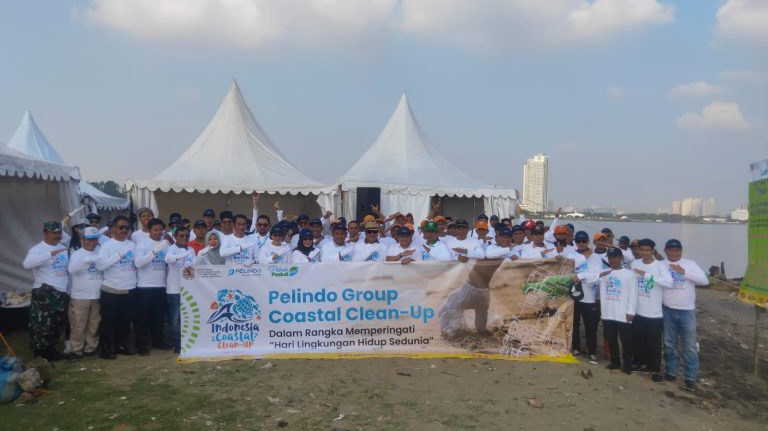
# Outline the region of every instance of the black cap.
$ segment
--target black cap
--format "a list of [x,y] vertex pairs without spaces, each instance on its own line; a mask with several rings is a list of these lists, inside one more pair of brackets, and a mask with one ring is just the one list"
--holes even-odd
[[511,233],[514,233],[520,231],[520,232],[524,232],[524,229],[519,225],[515,225],[510,228]]
[[310,222],[310,225],[322,225],[322,220],[318,218],[314,219]]
[[409,235],[413,234],[413,230],[412,232],[407,226],[403,226],[398,229],[398,235]]
[[682,245],[680,241],[676,239],[670,239],[666,242],[665,247],[665,249],[677,248],[681,248],[682,250]]
[[513,232],[512,229],[505,227],[501,229],[498,234],[500,236],[512,236]]
[[180,213],[175,212],[170,214],[169,215],[169,220],[171,219],[178,218],[180,221],[182,217]]
[[531,234],[534,235],[542,235],[545,233],[545,229],[541,225],[537,225],[531,230]]
[[182,221],[180,217],[178,216],[174,216],[170,218],[169,223],[170,224],[181,224]]
[[206,223],[202,220],[196,220],[193,226],[195,228],[205,228],[207,227]]
[[627,236],[621,236],[618,240],[619,244],[629,244],[630,242],[630,238]]
[[338,230],[348,231],[345,223],[341,222],[338,223],[333,226],[333,230],[334,232]]
[[234,216],[232,212],[230,211],[225,211],[227,210],[220,212],[219,219],[222,220],[227,219],[234,220]]
[[477,220],[479,220],[483,219],[487,221],[488,220],[488,216],[485,214],[480,214],[477,218]]
[[95,213],[89,213],[85,218],[88,220],[101,220],[101,216]]
[[215,211],[212,209],[206,209],[203,213],[202,217],[215,217]]
[[606,227],[601,230],[601,233],[606,234],[613,234],[613,233],[611,229]]
[[457,227],[463,227],[467,228],[469,227],[468,222],[464,219],[459,219],[454,222],[454,226]]
[[621,249],[617,247],[611,247],[613,248],[609,248],[606,254],[607,258],[614,257],[623,257],[623,253]]
[[582,241],[584,240],[589,241],[589,235],[584,231],[577,231],[574,237],[575,242],[576,241]]
[[272,227],[270,231],[270,236],[274,234],[277,234],[284,235],[284,231],[281,225],[276,225]]
[[298,222],[305,222],[303,221],[309,222],[310,220],[310,218],[306,215],[302,215],[304,214],[300,215],[299,215],[296,220]]

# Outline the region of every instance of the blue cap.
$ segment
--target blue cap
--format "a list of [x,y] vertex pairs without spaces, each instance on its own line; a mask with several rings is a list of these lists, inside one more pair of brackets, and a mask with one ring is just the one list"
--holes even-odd
[[206,209],[203,213],[203,217],[215,217],[215,211],[212,209]]
[[322,223],[321,219],[317,218],[315,219],[313,219],[310,223],[310,225],[322,225]]
[[312,239],[313,237],[312,231],[304,227],[299,233],[299,239],[301,240],[308,239]]
[[457,227],[467,227],[468,229],[468,222],[464,219],[459,219],[454,222],[454,226]]
[[518,232],[516,231],[524,232],[524,230],[520,225],[516,225],[509,229],[511,233]]
[[310,220],[310,219],[307,215],[301,214],[303,215],[299,215],[296,220],[298,222],[302,222],[304,221],[309,222]]
[[276,225],[272,227],[270,231],[270,236],[277,233],[277,234],[284,235],[284,231],[282,227],[278,225]]
[[613,233],[611,229],[606,227],[601,230],[601,233],[606,234],[613,234]]
[[346,224],[342,222],[338,222],[340,223],[335,224],[333,228],[333,231],[340,230],[347,231]]
[[88,220],[101,220],[101,216],[95,213],[89,213],[85,218]]
[[613,248],[609,248],[606,254],[607,258],[614,257],[623,257],[623,253],[621,249],[617,247],[611,247]]
[[618,240],[620,244],[622,243],[626,244],[629,244],[630,242],[630,238],[627,236],[621,236]]
[[294,221],[295,222],[288,222],[287,224],[287,228],[291,230],[294,233],[298,233],[300,229],[298,223]]
[[670,239],[666,242],[665,247],[665,249],[678,248],[682,248],[682,245],[680,241],[676,239]]
[[589,241],[589,235],[584,231],[577,231],[574,237],[575,242],[576,241],[585,241],[583,240]]
[[501,229],[498,234],[500,236],[512,236],[513,232],[512,229],[505,227]]
[[406,226],[403,226],[398,229],[398,235],[409,235],[413,234],[413,230],[412,232],[411,229]]
[[346,222],[347,222],[345,217],[342,216],[337,219],[342,223],[346,224]]

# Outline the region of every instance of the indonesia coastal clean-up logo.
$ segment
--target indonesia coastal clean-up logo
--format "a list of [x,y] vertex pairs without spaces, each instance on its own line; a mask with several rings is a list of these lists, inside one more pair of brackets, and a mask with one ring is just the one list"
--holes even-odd
[[287,267],[285,266],[273,265],[268,268],[271,277],[293,277],[297,275],[299,271],[298,266]]
[[259,326],[256,321],[261,320],[261,314],[260,307],[252,296],[244,294],[240,289],[219,289],[216,300],[212,302],[210,307],[213,311],[206,323],[211,324],[211,341],[217,343],[217,348],[223,350],[249,348],[253,346],[255,340],[259,333]]

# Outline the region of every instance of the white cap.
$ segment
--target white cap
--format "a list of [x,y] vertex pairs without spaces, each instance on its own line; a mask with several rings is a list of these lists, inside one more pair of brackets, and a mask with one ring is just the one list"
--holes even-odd
[[82,234],[84,239],[98,239],[100,236],[98,229],[94,227],[89,226],[84,229]]

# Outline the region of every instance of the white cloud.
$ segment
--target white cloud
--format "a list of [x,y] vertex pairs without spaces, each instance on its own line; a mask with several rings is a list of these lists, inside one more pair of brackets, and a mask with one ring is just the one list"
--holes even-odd
[[394,0],[276,0],[92,0],[84,15],[92,22],[118,29],[140,38],[200,45],[219,46],[247,49],[261,46],[277,40],[313,44],[318,44],[330,40],[335,42],[386,28],[395,7]]
[[354,41],[368,34],[402,33],[440,42],[483,50],[514,46],[534,46],[608,40],[616,36],[651,25],[668,23],[674,20],[674,7],[652,0],[328,0],[91,0],[89,6],[80,14],[91,22],[123,31],[135,37],[156,41],[167,41],[195,46],[210,45],[244,49],[250,49],[281,41],[318,45],[329,42]]
[[706,97],[720,95],[725,93],[725,89],[721,87],[712,85],[704,81],[699,81],[691,83],[679,85],[670,89],[668,94],[673,97],[685,97],[689,98],[698,97]]
[[687,113],[681,116],[677,120],[677,126],[684,129],[707,130],[741,130],[751,127],[752,123],[748,122],[743,116],[737,103],[719,102],[713,102],[703,108],[701,114]]
[[749,70],[725,70],[720,75],[721,79],[728,81],[741,83],[761,85],[768,83],[768,72],[755,71]]
[[609,97],[614,98],[622,98],[625,94],[625,90],[621,87],[612,87],[608,89],[608,93]]
[[723,37],[738,42],[763,45],[768,45],[768,1],[764,0],[728,0],[724,5],[720,7],[716,14],[717,22],[717,31]]

